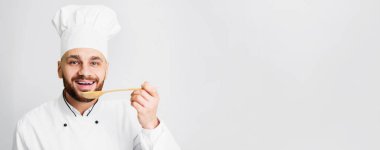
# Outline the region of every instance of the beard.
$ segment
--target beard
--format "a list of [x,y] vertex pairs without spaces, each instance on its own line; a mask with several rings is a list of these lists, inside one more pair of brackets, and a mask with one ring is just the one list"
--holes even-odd
[[[63,74],[62,76],[63,78],[64,90],[67,93],[75,100],[79,102],[83,102],[86,103],[91,102],[96,99],[88,99],[81,96],[80,95],[75,89],[73,84],[70,84],[74,82],[70,82]],[[73,81],[78,80],[76,79],[81,79],[94,80],[97,85],[95,89],[95,91],[101,91],[103,87],[104,81],[99,82],[99,78],[87,77],[86,77],[82,75],[78,75],[80,76],[76,76],[71,79]]]

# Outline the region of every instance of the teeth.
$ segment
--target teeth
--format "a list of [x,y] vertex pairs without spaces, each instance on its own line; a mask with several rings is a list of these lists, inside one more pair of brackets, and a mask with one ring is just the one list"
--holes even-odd
[[76,82],[79,84],[86,85],[90,85],[94,83],[95,82]]

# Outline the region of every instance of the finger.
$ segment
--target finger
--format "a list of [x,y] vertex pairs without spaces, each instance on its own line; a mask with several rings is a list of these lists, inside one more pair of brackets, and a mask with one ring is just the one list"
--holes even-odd
[[143,111],[144,107],[138,103],[136,102],[132,102],[132,104],[131,105],[138,111],[136,112],[140,112],[139,113]]
[[152,100],[154,97],[151,96],[147,91],[143,90],[142,89],[140,95],[145,99],[148,101]]
[[148,101],[144,99],[141,95],[136,95],[132,97],[131,100],[132,102],[136,102],[143,106],[143,107],[148,105]]
[[154,97],[158,97],[157,89],[149,84],[149,83],[145,81],[142,85],[142,89],[146,90],[148,93]]
[[131,94],[131,96],[136,95],[140,95],[141,94],[141,90],[134,90]]

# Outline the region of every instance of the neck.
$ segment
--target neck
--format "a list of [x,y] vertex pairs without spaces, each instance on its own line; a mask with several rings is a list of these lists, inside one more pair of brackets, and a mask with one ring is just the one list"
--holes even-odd
[[72,97],[65,91],[64,93],[66,98],[67,102],[72,106],[78,111],[79,111],[81,115],[83,115],[85,111],[94,105],[97,101],[97,99],[94,100],[90,102],[81,102],[77,100],[76,100]]

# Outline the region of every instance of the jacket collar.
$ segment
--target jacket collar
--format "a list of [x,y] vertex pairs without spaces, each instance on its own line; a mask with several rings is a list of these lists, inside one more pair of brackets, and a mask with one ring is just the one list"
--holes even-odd
[[99,104],[97,104],[99,100],[92,106],[86,110],[83,114],[83,116],[81,114],[78,110],[69,103],[67,102],[63,96],[63,93],[59,96],[58,101],[59,108],[63,113],[65,115],[74,117],[88,117],[92,115],[93,115],[95,110]]

